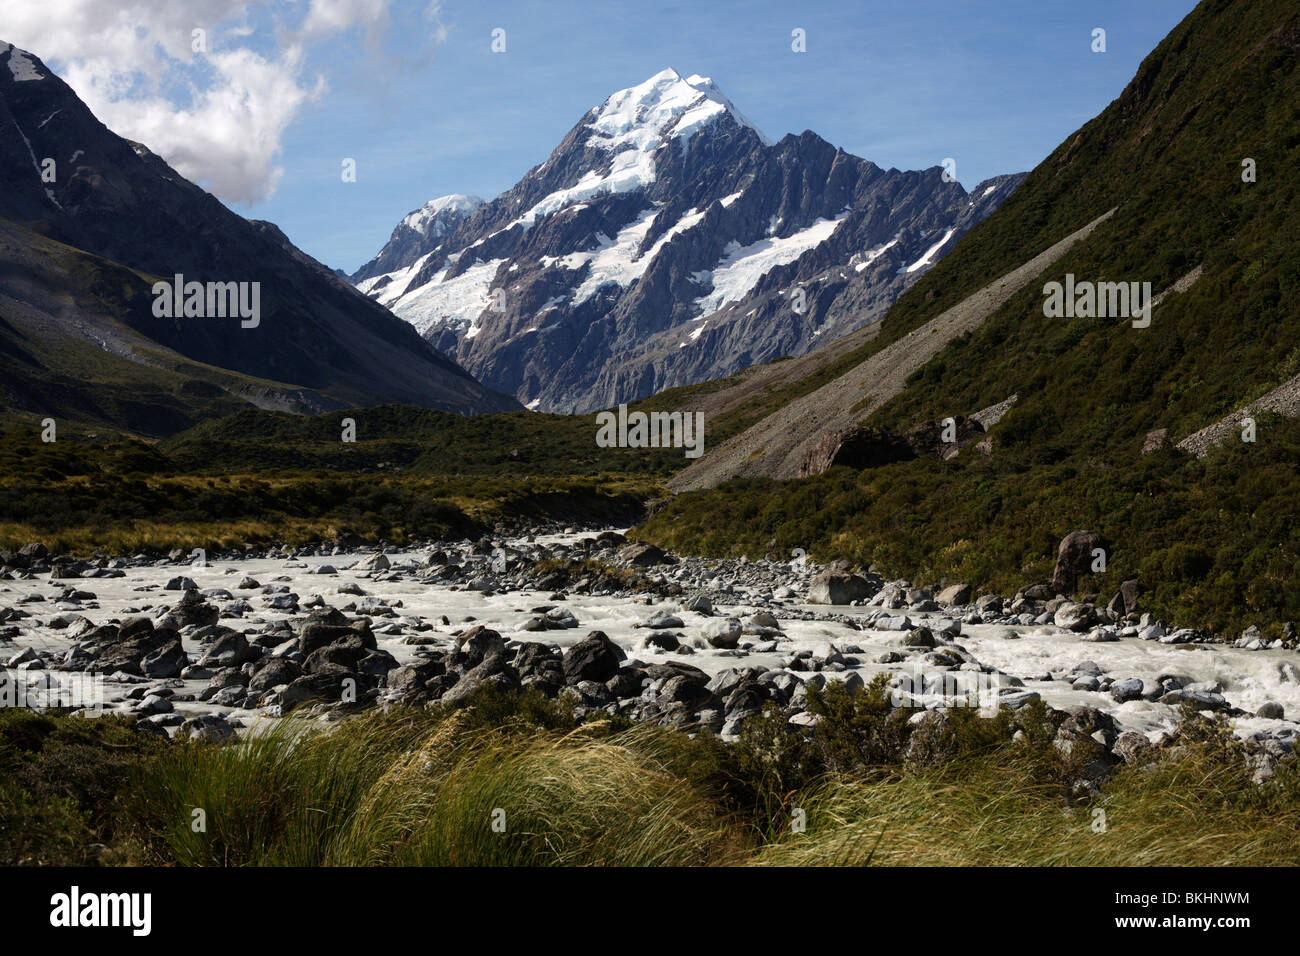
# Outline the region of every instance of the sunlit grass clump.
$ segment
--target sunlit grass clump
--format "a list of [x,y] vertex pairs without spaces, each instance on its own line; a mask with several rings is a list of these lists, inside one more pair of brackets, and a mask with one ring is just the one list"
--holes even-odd
[[607,865],[650,866],[693,865],[737,861],[738,838],[707,797],[667,771],[641,742],[651,733],[645,729],[599,736],[584,728],[564,732],[535,729],[472,727],[459,715],[431,718],[419,713],[359,718],[324,730],[284,722],[233,747],[190,747],[159,763],[140,784],[139,820],[157,857],[185,865]]
[[949,772],[902,773],[868,783],[839,779],[806,801],[807,832],[789,833],[753,856],[754,864],[788,866],[1292,866],[1300,861],[1300,789],[1294,768],[1273,782],[1257,788],[1242,774],[1197,753],[1142,769],[1124,769],[1106,786],[1100,799],[1072,807],[1013,763],[984,760],[967,765],[958,777]]

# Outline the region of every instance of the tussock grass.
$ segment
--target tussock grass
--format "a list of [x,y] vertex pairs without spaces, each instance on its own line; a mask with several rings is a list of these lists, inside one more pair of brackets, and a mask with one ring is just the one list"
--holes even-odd
[[868,783],[845,779],[827,785],[807,801],[807,833],[788,833],[755,854],[754,864],[790,866],[865,865],[1014,866],[1291,866],[1300,860],[1300,791],[1294,766],[1260,788],[1252,785],[1245,767],[1229,767],[1202,751],[1142,768],[1126,768],[1106,784],[1100,797],[1084,805],[1069,806],[1047,785],[1014,760],[987,758],[967,764],[958,778],[946,770],[896,774]]
[[880,708],[871,688],[853,697],[828,692],[816,730],[807,737],[784,730],[779,713],[755,721],[736,743],[613,718],[583,723],[539,693],[480,692],[465,710],[397,708],[327,723],[292,717],[262,724],[237,742],[165,745],[119,721],[16,715],[0,722],[0,831],[21,834],[9,861],[32,864],[72,862],[226,866],[673,866],[990,865],[1013,866],[1200,866],[1293,865],[1300,860],[1300,771],[1294,757],[1280,763],[1269,781],[1255,783],[1256,763],[1223,721],[1186,714],[1177,746],[1149,754],[1148,762],[1123,767],[1089,797],[1075,786],[1088,750],[1061,755],[1045,712],[953,717],[917,727]]
[[[235,747],[190,746],[159,763],[139,785],[135,809],[148,850],[160,859],[191,865],[686,865],[738,861],[741,842],[712,801],[669,772],[642,742],[650,732],[641,729],[602,737],[586,727],[563,733],[538,729],[473,727],[465,715],[433,716],[405,713],[394,716],[365,716],[325,730],[287,720]],[[194,808],[206,811],[207,832],[194,832]]]

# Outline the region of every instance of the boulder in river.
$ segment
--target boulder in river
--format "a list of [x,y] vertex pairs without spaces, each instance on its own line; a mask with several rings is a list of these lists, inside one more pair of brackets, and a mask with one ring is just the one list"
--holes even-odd
[[877,576],[870,574],[863,576],[846,571],[828,570],[820,573],[813,578],[809,587],[808,604],[846,605],[856,601],[868,600],[878,592],[883,585],[883,581]]

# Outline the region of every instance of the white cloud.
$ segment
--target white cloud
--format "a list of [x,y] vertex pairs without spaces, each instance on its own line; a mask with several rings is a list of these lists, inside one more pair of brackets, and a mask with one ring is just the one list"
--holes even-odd
[[[324,76],[311,75],[304,63],[312,47],[338,34],[362,27],[372,45],[387,28],[389,0],[307,0],[287,5],[293,23],[277,22],[286,5],[272,0],[57,0],[53,16],[50,0],[5,0],[3,38],[56,65],[60,74],[103,122],[119,134],[147,145],[188,178],[200,182],[227,202],[252,204],[270,197],[284,172],[279,164],[284,134],[303,107],[325,90]],[[207,53],[192,51],[193,30],[205,29]]]
[[313,0],[301,31],[303,37],[308,40],[320,38],[334,33],[348,30],[357,25],[365,26],[369,36],[373,39],[383,32],[388,24],[388,0]]
[[434,42],[440,45],[448,40],[448,30],[441,18],[441,0],[432,0],[426,9],[425,16],[431,27]]

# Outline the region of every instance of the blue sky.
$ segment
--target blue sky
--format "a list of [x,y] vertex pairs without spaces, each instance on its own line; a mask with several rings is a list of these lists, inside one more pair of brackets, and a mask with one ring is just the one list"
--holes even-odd
[[[188,61],[175,36],[186,28],[185,0],[170,0],[164,24],[161,0],[127,0],[140,9],[137,37],[153,29],[173,46],[159,61],[148,104],[157,114],[143,124],[144,100],[111,102],[84,92],[95,76],[76,42],[46,26],[40,0],[6,0],[16,5],[19,36],[6,37],[24,46],[23,14],[29,14],[30,48],[58,69],[64,56],[70,82],[115,129],[145,141],[224,198],[242,215],[274,221],[304,250],[331,266],[353,270],[380,249],[401,217],[431,197],[458,191],[492,198],[542,161],[588,108],[666,67],[709,76],[770,139],[811,129],[832,143],[886,167],[925,168],[954,157],[959,180],[969,188],[991,175],[1029,169],[1120,93],[1145,55],[1194,7],[1193,0],[800,0],[703,0],[699,2],[380,0],[194,0],[194,14],[219,9],[211,40],[214,50],[247,49],[292,76],[303,102],[276,110],[256,103],[257,88],[235,107],[214,96],[202,113],[193,102],[213,72]],[[222,62],[223,82],[241,94],[240,61]],[[71,0],[81,6],[88,35],[101,0]],[[357,161],[357,183],[342,183],[339,166],[346,156]],[[213,135],[224,115],[240,120],[242,133]],[[806,31],[807,53],[791,52],[791,30]],[[1106,53],[1091,52],[1093,28],[1106,29]],[[505,29],[506,53],[492,53],[493,29]],[[212,142],[185,129],[201,121]],[[238,202],[240,193],[270,197]]]

